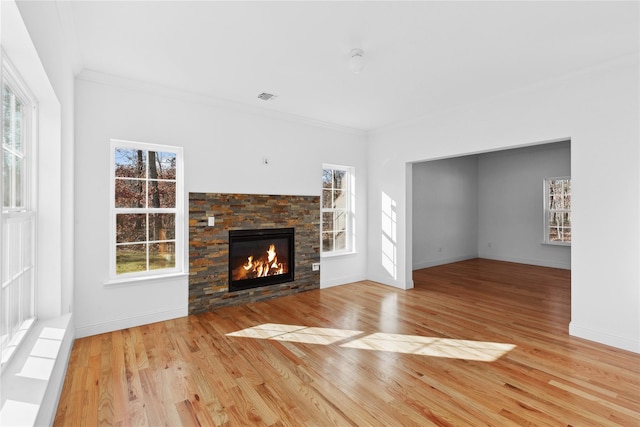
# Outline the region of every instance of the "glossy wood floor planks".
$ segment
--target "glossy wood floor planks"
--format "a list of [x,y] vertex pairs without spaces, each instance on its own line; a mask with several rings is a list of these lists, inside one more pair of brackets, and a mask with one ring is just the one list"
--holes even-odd
[[75,340],[55,422],[56,426],[128,425],[207,426],[512,426],[640,426],[640,355],[568,336],[570,309],[570,271],[479,259],[414,271],[414,290],[404,291],[371,282],[360,282],[212,312]]

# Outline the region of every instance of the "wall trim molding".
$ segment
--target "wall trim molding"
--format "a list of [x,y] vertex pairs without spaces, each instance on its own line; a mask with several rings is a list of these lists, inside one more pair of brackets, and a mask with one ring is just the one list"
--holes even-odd
[[523,258],[503,256],[491,256],[480,253],[477,257],[479,258],[516,263],[532,265],[544,267],[556,268],[570,270],[571,266],[570,264],[560,263],[555,263],[551,261],[541,260],[537,259]]
[[416,263],[412,268],[413,271],[437,266],[457,262],[478,258],[478,254],[469,254],[471,255],[453,257],[434,260],[427,260],[420,262]]
[[116,319],[105,322],[96,323],[76,328],[76,337],[81,338],[115,331],[173,319],[187,316],[187,306],[185,301],[185,307],[143,314],[138,316],[133,316]]
[[606,345],[640,354],[640,339],[636,338],[635,339],[622,337],[602,331],[596,330],[575,324],[575,322],[570,322],[569,327],[569,334],[572,336],[600,343]]
[[344,276],[330,280],[323,281],[321,280],[320,289],[324,289],[336,286],[344,285],[362,281],[368,280],[364,274],[359,275]]

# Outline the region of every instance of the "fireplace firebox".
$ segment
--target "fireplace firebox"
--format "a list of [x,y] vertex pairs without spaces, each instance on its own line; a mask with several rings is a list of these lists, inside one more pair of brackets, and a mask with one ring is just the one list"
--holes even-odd
[[275,229],[229,230],[229,284],[228,288],[230,292],[289,282],[294,280],[295,252],[295,235],[294,228],[279,228]]

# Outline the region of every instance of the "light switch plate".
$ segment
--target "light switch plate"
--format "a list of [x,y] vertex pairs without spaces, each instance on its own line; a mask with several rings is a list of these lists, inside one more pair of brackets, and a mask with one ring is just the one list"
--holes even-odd
[[209,217],[208,218],[208,226],[215,226],[215,217],[213,216]]

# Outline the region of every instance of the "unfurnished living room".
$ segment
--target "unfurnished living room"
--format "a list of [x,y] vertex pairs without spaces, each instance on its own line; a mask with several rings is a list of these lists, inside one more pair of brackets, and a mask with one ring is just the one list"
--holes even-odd
[[0,0],[2,111],[0,314],[1,329],[0,425],[263,426],[640,426],[640,1],[49,1]]

